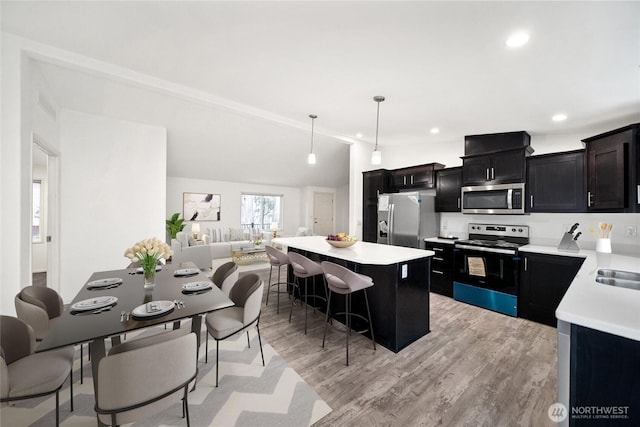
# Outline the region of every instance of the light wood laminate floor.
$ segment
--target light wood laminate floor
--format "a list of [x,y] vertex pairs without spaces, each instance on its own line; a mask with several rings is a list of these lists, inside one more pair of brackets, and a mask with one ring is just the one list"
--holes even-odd
[[[350,367],[345,365],[344,334],[329,327],[326,348],[321,347],[324,319],[321,313],[309,314],[308,335],[304,336],[304,309],[299,305],[294,306],[293,322],[288,323],[289,299],[281,294],[280,314],[276,314],[275,294],[270,295],[269,306],[263,306],[260,324],[261,333],[275,349],[334,410],[315,425],[322,427],[343,425],[420,426],[555,426],[547,416],[548,407],[557,400],[557,379],[556,329],[522,319],[514,318],[469,305],[435,294],[431,295],[431,333],[396,354],[380,345],[374,352],[370,339],[353,334],[350,349]],[[268,272],[262,274],[267,288]]]

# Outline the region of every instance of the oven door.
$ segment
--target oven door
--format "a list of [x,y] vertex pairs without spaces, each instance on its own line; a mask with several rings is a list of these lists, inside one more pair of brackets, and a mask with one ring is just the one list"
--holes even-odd
[[461,247],[457,246],[454,249],[454,281],[464,284],[517,296],[518,292],[520,258],[514,251],[510,250],[479,247],[475,248],[468,246]]

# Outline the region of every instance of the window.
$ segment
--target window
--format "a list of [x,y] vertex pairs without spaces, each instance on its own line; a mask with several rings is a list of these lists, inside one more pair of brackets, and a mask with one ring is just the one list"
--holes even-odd
[[241,197],[241,227],[247,229],[257,229],[270,230],[273,223],[277,223],[280,230],[282,223],[282,206],[283,196],[252,194],[243,194]]
[[32,242],[37,243],[42,243],[42,223],[41,219],[42,191],[42,180],[34,180],[32,184],[33,188],[32,193],[33,193],[32,206]]

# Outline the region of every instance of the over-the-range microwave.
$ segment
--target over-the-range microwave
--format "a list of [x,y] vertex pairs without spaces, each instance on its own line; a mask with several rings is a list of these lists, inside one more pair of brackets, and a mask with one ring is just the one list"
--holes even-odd
[[503,184],[462,187],[461,191],[462,195],[462,214],[525,214],[524,197],[525,183],[511,183],[509,184]]

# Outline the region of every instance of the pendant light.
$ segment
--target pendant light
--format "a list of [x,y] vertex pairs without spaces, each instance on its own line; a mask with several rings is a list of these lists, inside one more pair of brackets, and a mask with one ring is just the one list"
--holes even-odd
[[310,152],[308,155],[308,164],[315,164],[316,162],[316,157],[314,151],[313,153],[314,132],[314,122],[318,115],[314,115],[312,114],[308,116],[310,117],[312,121],[311,130],[311,139]]
[[379,152],[378,145],[378,139],[379,117],[380,103],[385,100],[385,96],[374,96],[373,100],[377,103],[377,110],[376,129],[376,133],[375,146],[371,156],[371,165],[380,165],[382,160],[382,154],[380,150]]

